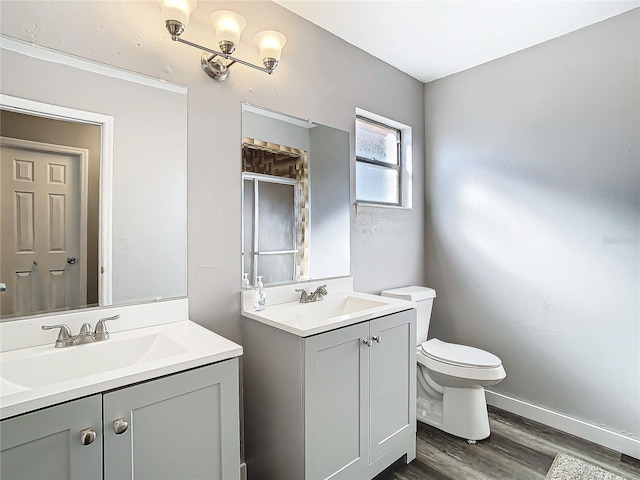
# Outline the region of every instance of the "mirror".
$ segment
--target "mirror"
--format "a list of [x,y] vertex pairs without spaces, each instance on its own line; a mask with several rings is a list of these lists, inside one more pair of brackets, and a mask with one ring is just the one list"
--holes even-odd
[[[7,291],[0,293],[0,318],[4,321],[35,314],[96,306],[119,305],[183,297],[187,294],[186,234],[187,222],[187,91],[185,87],[70,56],[3,37],[0,105],[2,146],[0,217],[1,282],[7,285]],[[159,115],[158,104],[165,113]]]
[[350,275],[350,186],[349,133],[341,130],[244,103],[242,108],[242,268],[251,285],[256,285],[257,276],[262,276],[264,285],[284,284],[315,279]]

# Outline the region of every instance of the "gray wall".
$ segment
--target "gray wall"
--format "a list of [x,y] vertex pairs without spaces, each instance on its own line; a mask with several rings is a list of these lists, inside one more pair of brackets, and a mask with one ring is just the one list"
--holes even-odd
[[508,375],[494,390],[626,435],[640,436],[639,185],[640,166],[639,13],[638,9],[476,68],[425,85],[426,132],[427,252],[427,284],[437,290],[430,334],[441,339],[478,346],[501,356]]
[[[0,2],[2,32],[10,36],[189,86],[188,143],[189,150],[188,287],[191,319],[233,340],[241,341],[239,288],[241,276],[241,101],[245,101],[350,132],[352,156],[355,106],[386,116],[413,127],[414,209],[409,211],[360,208],[357,216],[352,213],[351,266],[356,289],[373,293],[390,286],[424,282],[423,201],[424,125],[423,84],[271,2],[199,2],[183,37],[204,45],[215,46],[209,15],[218,9],[232,9],[246,17],[247,26],[236,52],[239,57],[258,63],[260,59],[252,37],[260,30],[275,29],[286,33],[288,41],[276,72],[271,76],[240,65],[233,66],[229,79],[223,83],[215,82],[201,72],[199,50],[171,41],[163,23],[158,2],[70,2],[8,1]],[[155,105],[155,115],[171,115],[162,105]]]

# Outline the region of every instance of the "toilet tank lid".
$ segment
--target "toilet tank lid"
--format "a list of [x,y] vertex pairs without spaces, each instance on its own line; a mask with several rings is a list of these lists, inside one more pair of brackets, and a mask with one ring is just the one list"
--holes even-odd
[[427,287],[419,286],[408,286],[406,287],[396,288],[382,291],[380,295],[384,296],[402,299],[412,301],[418,301],[436,298],[436,294],[435,290]]

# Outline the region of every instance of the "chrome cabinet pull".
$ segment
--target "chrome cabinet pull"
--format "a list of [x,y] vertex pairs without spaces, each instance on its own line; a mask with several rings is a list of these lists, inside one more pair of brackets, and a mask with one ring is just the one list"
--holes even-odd
[[95,431],[91,428],[89,428],[81,430],[80,435],[80,441],[83,446],[86,446],[92,444],[95,440],[97,435]]
[[371,347],[372,343],[371,339],[362,339],[362,343],[368,346],[369,347]]
[[125,418],[119,418],[113,422],[113,429],[115,433],[119,435],[125,432],[128,428],[128,422],[123,419]]
[[372,339],[378,343],[381,343],[382,339],[381,336],[373,336]]

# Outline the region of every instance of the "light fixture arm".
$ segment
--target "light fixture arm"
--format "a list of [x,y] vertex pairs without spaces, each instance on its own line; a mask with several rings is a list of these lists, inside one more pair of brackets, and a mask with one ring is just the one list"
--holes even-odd
[[161,0],[161,12],[165,22],[165,26],[170,35],[172,40],[198,49],[202,51],[201,64],[203,71],[211,78],[217,81],[223,81],[228,78],[231,66],[238,63],[266,73],[270,75],[278,65],[283,47],[286,43],[286,36],[280,32],[272,30],[266,30],[256,33],[254,40],[259,49],[262,60],[262,66],[236,58],[232,56],[240,40],[240,36],[246,25],[246,20],[239,14],[229,10],[221,10],[211,13],[210,19],[218,38],[219,50],[214,50],[181,38],[188,23],[191,12],[196,8],[197,0]]
[[240,59],[234,57],[228,54],[211,49],[189,41],[182,38],[176,35],[172,35],[172,40],[176,41],[207,52],[214,55],[207,60],[211,61],[217,56],[231,61],[232,62],[224,67],[228,68],[235,63],[238,63],[264,72],[268,74],[272,74],[275,68],[275,65],[271,68],[262,67]]

